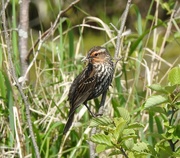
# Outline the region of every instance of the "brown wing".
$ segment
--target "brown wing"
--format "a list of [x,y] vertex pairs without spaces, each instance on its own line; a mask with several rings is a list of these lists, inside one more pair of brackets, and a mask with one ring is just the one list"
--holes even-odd
[[89,96],[92,92],[93,88],[94,89],[96,81],[96,77],[94,76],[95,72],[92,65],[89,64],[84,70],[81,74],[78,75],[72,84],[68,95],[71,107],[72,108],[75,110],[79,105],[86,101]]
[[82,103],[86,101],[89,96],[94,88],[96,81],[96,79],[94,75],[95,73],[92,66],[90,65],[86,67],[86,68],[82,73],[78,75],[71,85],[69,93],[68,98],[70,102],[70,109],[67,123],[66,124],[63,133],[64,135],[68,131],[72,124],[76,108]]

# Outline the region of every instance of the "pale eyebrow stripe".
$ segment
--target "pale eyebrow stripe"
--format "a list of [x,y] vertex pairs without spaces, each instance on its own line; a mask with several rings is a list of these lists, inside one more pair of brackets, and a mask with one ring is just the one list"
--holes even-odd
[[107,50],[103,48],[99,50],[98,49],[97,53],[101,52],[105,52]]

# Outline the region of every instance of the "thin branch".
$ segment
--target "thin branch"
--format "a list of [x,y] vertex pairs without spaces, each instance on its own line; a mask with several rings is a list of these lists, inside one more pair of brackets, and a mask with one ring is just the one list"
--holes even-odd
[[5,10],[7,7],[10,1],[11,0],[7,0],[3,7],[1,11],[0,16],[2,16],[2,15],[5,11]]
[[[106,98],[107,90],[102,94],[101,102],[100,103],[100,107],[98,111],[98,115],[102,115],[104,112],[104,106]],[[95,148],[95,144],[91,141],[89,142],[90,154],[90,158],[95,158],[96,157]],[[91,136],[93,136],[96,132],[96,127],[93,127],[91,131]]]
[[[121,25],[120,28],[120,30],[118,32],[116,46],[115,53],[114,57],[116,61],[114,67],[116,67],[117,62],[121,59],[118,59],[119,54],[120,50],[120,46],[122,34],[125,26],[125,24],[131,3],[131,0],[128,0],[125,11],[124,12]],[[101,100],[100,107],[98,113],[99,114],[103,114],[104,110],[104,107],[106,96],[107,91],[103,93]],[[95,153],[95,144],[92,142],[89,143],[90,149],[90,158],[95,158],[96,154]],[[96,128],[94,127],[91,131],[91,135],[94,135],[96,132]],[[123,155],[127,158],[128,158],[125,152],[121,147],[120,149]]]
[[125,158],[129,158],[128,157],[126,153],[122,147],[121,146],[120,150],[124,156]]
[[[34,149],[35,149],[35,153],[37,158],[40,158],[39,148],[38,148],[33,131],[32,124],[30,116],[30,109],[29,111],[30,104],[27,99],[27,98],[24,93],[22,87],[18,81],[18,79],[15,72],[14,66],[12,60],[12,49],[9,36],[7,29],[6,19],[5,14],[5,12],[3,12],[2,15],[3,26],[5,35],[5,39],[7,46],[8,58],[9,66],[9,70],[8,70],[13,80],[14,80],[18,90],[21,96],[26,108],[26,116],[30,134]],[[2,5],[3,7],[4,5],[4,0],[3,0]]]
[[[89,141],[89,146],[90,154],[90,158],[95,158],[96,156],[95,147],[95,143],[91,141]],[[92,135],[96,134],[96,127],[93,127],[91,131],[91,136],[94,136]]]
[[120,48],[121,38],[125,25],[126,19],[127,21],[127,16],[129,12],[129,9],[131,4],[131,0],[128,0],[125,11],[124,10],[122,21],[120,28],[118,32],[116,46],[114,57],[117,61],[120,52]]

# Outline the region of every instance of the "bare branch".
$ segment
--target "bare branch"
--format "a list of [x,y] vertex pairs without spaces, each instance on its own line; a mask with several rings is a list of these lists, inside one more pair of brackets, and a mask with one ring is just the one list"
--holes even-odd
[[114,57],[117,61],[120,52],[120,48],[121,38],[125,25],[126,19],[127,21],[127,16],[129,12],[129,9],[131,4],[131,0],[128,0],[125,11],[124,10],[122,21],[120,28],[118,32],[116,46]]
[[[125,28],[125,23],[127,18],[128,12],[129,14],[129,9],[131,4],[131,0],[128,0],[125,11],[124,12],[121,25],[119,30],[118,31],[116,46],[114,57],[116,61],[114,66],[116,67],[116,65],[119,60],[118,58],[120,50],[121,37],[123,32],[124,26]],[[98,112],[99,114],[103,114],[104,112],[104,106],[106,97],[106,93],[108,92],[105,92],[102,96],[101,102],[100,104],[100,108]],[[96,157],[95,150],[95,144],[92,142],[89,143],[90,149],[90,158],[94,158]],[[91,131],[91,135],[94,135],[96,132],[96,128],[94,127]],[[127,156],[124,150],[122,148],[121,150],[122,154],[127,158]]]
[[7,7],[10,1],[11,0],[7,0],[3,7],[1,11],[0,16],[2,16],[2,15],[5,11],[5,10]]

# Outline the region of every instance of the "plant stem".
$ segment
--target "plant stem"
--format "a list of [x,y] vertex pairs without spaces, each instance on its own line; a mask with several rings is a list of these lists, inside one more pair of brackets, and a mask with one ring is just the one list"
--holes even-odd
[[121,146],[120,150],[125,157],[125,158],[129,158],[128,157],[126,153],[122,147]]

